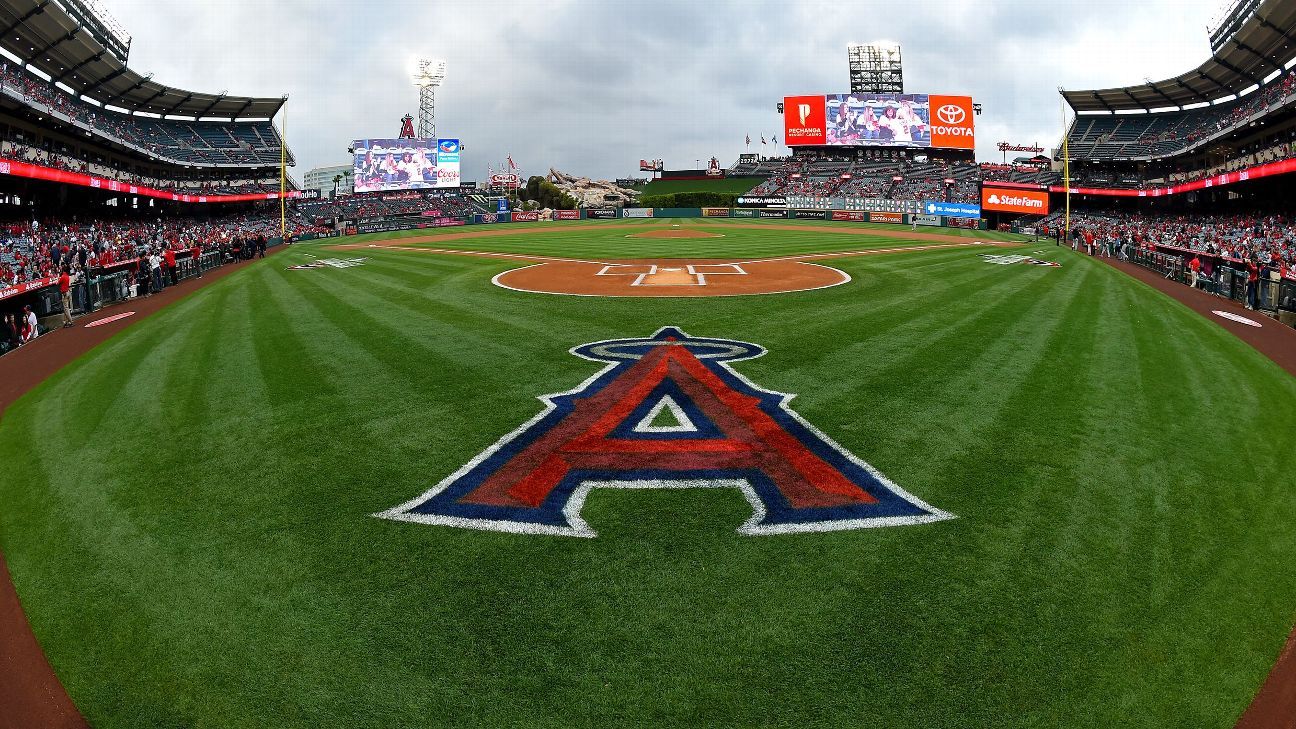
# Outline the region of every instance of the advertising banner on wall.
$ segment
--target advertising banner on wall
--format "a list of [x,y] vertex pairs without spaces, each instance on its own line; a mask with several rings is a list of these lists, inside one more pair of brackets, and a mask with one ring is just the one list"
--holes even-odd
[[1010,188],[999,188],[986,186],[982,190],[982,208],[988,211],[1043,215],[1047,215],[1049,211],[1049,198],[1048,191]]
[[725,218],[730,217],[730,209],[725,207],[704,207],[700,209],[702,217],[716,217]]
[[853,211],[835,210],[831,212],[831,220],[840,221],[848,221],[863,222],[869,219],[869,214],[862,211]]
[[756,217],[757,210],[750,208],[737,208],[732,211],[732,217],[737,218],[752,218]]
[[617,218],[617,208],[590,208],[586,210],[586,217],[589,219],[613,219]]
[[979,218],[981,214],[980,206],[973,204],[959,203],[936,201],[923,201],[922,208],[925,213],[948,217],[967,218]]
[[513,222],[538,222],[541,218],[540,211],[520,211],[512,213],[512,218]]
[[903,224],[904,220],[904,214],[893,212],[870,212],[868,216],[869,221],[876,223],[899,224]]
[[813,219],[822,220],[827,219],[828,212],[824,210],[794,210],[792,216],[797,219]]
[[627,218],[653,218],[654,208],[625,208],[622,212],[622,217]]
[[917,225],[930,226],[941,226],[941,220],[940,216],[924,214],[918,214],[913,216],[913,220]]
[[579,210],[554,210],[554,220],[580,220],[581,215]]
[[757,213],[757,217],[764,218],[787,218],[788,216],[786,210],[778,210],[760,209],[756,211]]
[[747,207],[787,207],[787,199],[781,196],[745,195],[737,197],[737,205]]

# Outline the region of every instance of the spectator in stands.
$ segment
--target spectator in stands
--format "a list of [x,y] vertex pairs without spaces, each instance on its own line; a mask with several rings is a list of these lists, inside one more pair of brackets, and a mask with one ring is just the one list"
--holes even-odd
[[172,286],[178,285],[177,268],[177,263],[174,250],[169,246],[165,248],[163,257],[167,274],[169,278],[169,285]]
[[72,307],[70,265],[66,263],[62,268],[58,281],[58,287],[62,308],[61,318],[63,323],[64,329],[73,326],[73,320],[71,315]]
[[1257,305],[1257,293],[1259,278],[1258,256],[1253,254],[1246,259],[1245,265],[1247,274],[1246,293],[1246,309],[1255,309]]
[[161,269],[163,261],[155,249],[148,254],[149,267],[153,291],[160,292],[164,290],[164,284]]
[[36,316],[29,304],[23,308],[23,322],[20,340],[24,344],[31,341],[39,335],[39,328]]

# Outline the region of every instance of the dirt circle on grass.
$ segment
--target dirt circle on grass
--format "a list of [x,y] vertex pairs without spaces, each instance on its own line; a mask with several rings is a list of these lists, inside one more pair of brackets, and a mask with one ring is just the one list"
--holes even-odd
[[667,239],[717,238],[725,236],[723,234],[702,231],[669,229],[661,229],[626,235],[630,238]]
[[548,261],[504,272],[491,279],[497,286],[518,291],[564,295],[616,297],[709,297],[785,293],[826,288],[850,282],[850,276],[841,270],[824,265],[794,260],[743,261],[716,259],[643,259],[638,260],[582,261]]

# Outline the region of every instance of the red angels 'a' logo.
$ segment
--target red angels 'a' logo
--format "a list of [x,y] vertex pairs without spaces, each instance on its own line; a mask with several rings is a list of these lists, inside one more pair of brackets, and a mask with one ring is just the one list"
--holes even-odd
[[401,131],[398,138],[405,139],[412,139],[416,138],[412,115],[406,114],[402,119]]
[[675,327],[667,327],[646,338],[599,341],[573,348],[575,356],[609,364],[572,391],[540,397],[547,408],[420,496],[375,516],[401,521],[518,533],[593,537],[596,533],[580,516],[585,499],[593,488],[734,488],[744,495],[754,513],[737,531],[748,536],[920,524],[954,518],[911,495],[795,413],[788,405],[794,396],[761,389],[733,369],[730,363],[759,357],[766,351],[758,345],[734,340],[692,337]]

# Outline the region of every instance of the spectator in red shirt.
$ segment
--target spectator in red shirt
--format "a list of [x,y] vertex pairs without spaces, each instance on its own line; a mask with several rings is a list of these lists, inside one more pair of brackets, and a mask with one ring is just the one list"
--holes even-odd
[[175,253],[172,248],[168,247],[164,251],[164,257],[166,270],[170,280],[170,285],[174,286],[178,283]]
[[73,326],[73,320],[71,316],[72,303],[70,292],[70,279],[69,268],[65,265],[62,269],[58,281],[58,285],[62,306],[62,319],[64,328]]

